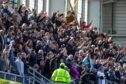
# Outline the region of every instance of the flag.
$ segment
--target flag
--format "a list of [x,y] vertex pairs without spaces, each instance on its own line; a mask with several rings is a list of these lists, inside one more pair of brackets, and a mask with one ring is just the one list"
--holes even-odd
[[3,0],[0,0],[0,4],[4,3],[3,2]]
[[80,27],[81,27],[85,26],[85,22],[81,19],[83,18],[80,18]]
[[85,26],[84,28],[93,28],[93,23],[92,25],[93,21],[92,21],[86,25]]
[[85,26],[85,23],[82,19],[81,17],[80,20],[80,29],[82,29],[82,31]]

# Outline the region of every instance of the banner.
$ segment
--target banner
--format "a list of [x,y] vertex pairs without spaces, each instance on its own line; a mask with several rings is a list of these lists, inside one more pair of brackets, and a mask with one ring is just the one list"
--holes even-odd
[[22,83],[10,81],[11,80],[0,79],[0,84],[22,84]]

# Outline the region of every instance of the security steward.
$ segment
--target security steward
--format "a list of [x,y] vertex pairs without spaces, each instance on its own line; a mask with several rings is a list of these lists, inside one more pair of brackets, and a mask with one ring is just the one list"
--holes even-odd
[[71,78],[69,73],[66,69],[65,71],[65,67],[66,67],[64,63],[61,63],[60,66],[60,68],[55,70],[52,75],[51,78],[52,81],[58,84],[69,84],[71,82]]

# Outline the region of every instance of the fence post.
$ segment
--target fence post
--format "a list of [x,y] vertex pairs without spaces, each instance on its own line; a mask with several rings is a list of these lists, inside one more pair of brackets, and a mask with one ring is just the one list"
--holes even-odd
[[23,81],[22,79],[23,83],[24,84],[26,84],[26,80],[25,76],[22,77]]
[[8,74],[4,73],[4,79],[6,79],[6,75]]
[[28,84],[30,84],[30,76],[28,79]]
[[33,84],[35,84],[35,71],[33,71]]
[[16,76],[14,76],[14,81],[16,81]]

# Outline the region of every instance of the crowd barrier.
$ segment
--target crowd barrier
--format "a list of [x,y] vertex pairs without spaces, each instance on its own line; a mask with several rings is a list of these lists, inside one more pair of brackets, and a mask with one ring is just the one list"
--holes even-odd
[[23,82],[23,77],[18,75],[7,72],[0,71],[0,84],[22,84]]

